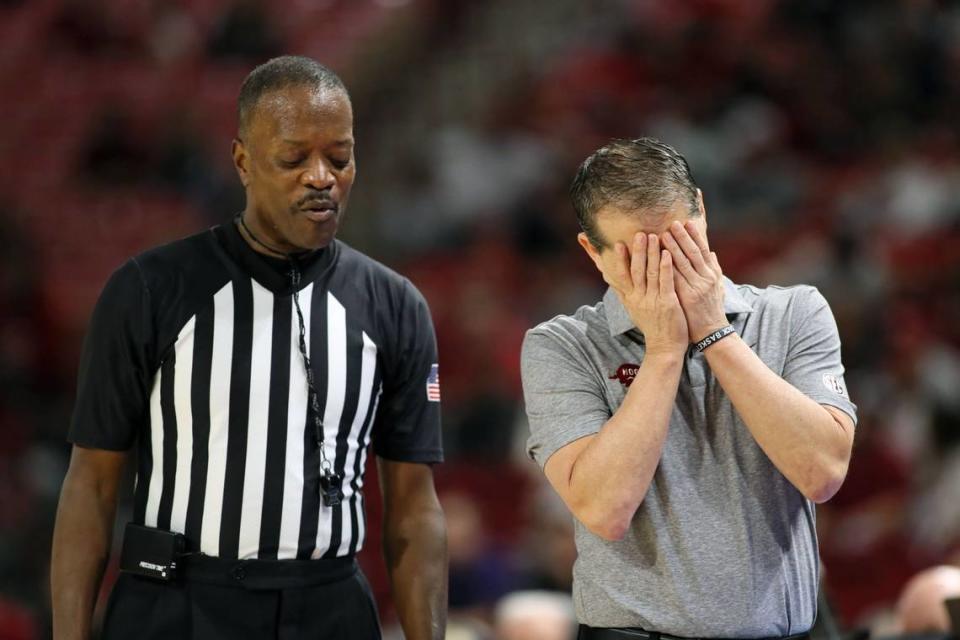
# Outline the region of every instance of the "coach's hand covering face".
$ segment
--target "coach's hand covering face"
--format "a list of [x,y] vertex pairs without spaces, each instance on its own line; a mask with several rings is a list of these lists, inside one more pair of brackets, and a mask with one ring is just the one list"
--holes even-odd
[[298,85],[278,89],[264,95],[253,105],[240,104],[240,135],[233,143],[233,160],[248,197],[243,219],[256,236],[264,239],[282,252],[289,253],[322,248],[332,241],[345,212],[355,173],[352,106],[347,95],[340,87]]
[[637,317],[635,297],[644,287],[633,287],[634,276],[645,273],[647,281],[655,277],[670,280],[670,285],[663,289],[676,295],[689,336],[689,342],[694,342],[727,325],[724,309],[724,294],[723,273],[716,254],[710,250],[706,234],[706,216],[701,193],[697,188],[693,201],[678,195],[672,203],[639,215],[622,206],[610,204],[597,211],[592,239],[583,231],[578,236],[578,241],[611,287],[618,295],[639,329],[647,336],[642,317]]
[[613,141],[583,161],[570,190],[582,231],[577,240],[610,286],[602,301],[543,323],[528,332],[522,349],[522,379],[531,433],[527,449],[575,517],[578,558],[573,584],[581,639],[621,637],[605,628],[631,628],[683,637],[716,638],[774,638],[808,633],[817,613],[818,565],[814,504],[831,498],[843,482],[850,456],[856,410],[845,389],[837,329],[825,299],[812,286],[760,288],[733,283],[723,275],[717,255],[709,248],[704,200],[683,157],[667,145],[648,138]]

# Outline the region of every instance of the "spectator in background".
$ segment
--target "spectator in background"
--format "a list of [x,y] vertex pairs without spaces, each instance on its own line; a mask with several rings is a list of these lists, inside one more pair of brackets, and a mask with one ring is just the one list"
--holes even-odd
[[202,41],[199,27],[189,11],[185,10],[181,3],[167,0],[154,0],[151,7],[150,30],[146,37],[146,43],[154,60],[161,66],[170,66],[187,61],[197,61],[198,54],[202,53]]
[[3,640],[39,640],[41,636],[38,624],[28,608],[18,603],[10,602],[0,595],[0,628]]
[[141,185],[151,178],[152,164],[150,149],[147,144],[134,128],[130,115],[116,106],[101,113],[85,144],[81,162],[81,170],[90,182],[115,185]]
[[273,28],[270,13],[266,11],[259,0],[234,0],[227,11],[221,16],[211,35],[208,47],[209,53],[215,58],[242,61],[256,61],[276,55],[280,52],[281,46],[279,39]]
[[133,31],[131,21],[123,19],[118,7],[104,0],[69,0],[61,5],[52,25],[53,34],[58,44],[75,53],[87,56],[127,56],[141,54],[145,48]]
[[576,559],[573,519],[564,503],[549,486],[542,485],[533,495],[528,510],[528,522],[524,537],[519,569],[518,582],[522,589],[552,591],[570,593],[572,588],[573,566]]
[[507,557],[498,549],[490,543],[479,508],[469,495],[451,492],[441,495],[441,502],[447,522],[447,537],[449,564],[449,599],[451,615],[483,620],[487,618],[495,602],[512,587],[511,573]]
[[519,591],[506,596],[497,603],[494,615],[495,640],[570,640],[574,637],[575,625],[572,602],[569,595],[543,591]]
[[960,630],[951,626],[951,619],[945,601],[949,599],[960,598],[960,568],[951,566],[938,566],[926,570],[918,574],[910,580],[904,589],[896,607],[896,632],[906,634],[943,633]]

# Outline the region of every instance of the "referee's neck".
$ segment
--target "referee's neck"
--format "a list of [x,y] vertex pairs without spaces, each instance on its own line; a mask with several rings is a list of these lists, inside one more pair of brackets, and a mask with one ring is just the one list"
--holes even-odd
[[259,231],[251,228],[251,224],[257,226],[253,219],[255,218],[244,213],[236,217],[235,224],[241,236],[249,247],[257,253],[275,258],[288,259],[292,258],[301,259],[310,256],[315,250],[298,250],[287,252],[273,246],[272,242],[266,239],[264,234]]

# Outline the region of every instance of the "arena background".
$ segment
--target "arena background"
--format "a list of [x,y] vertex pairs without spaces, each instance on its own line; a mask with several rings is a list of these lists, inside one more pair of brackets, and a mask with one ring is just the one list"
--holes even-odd
[[[932,564],[960,560],[960,27],[958,4],[938,1],[606,0],[303,0],[272,2],[249,0],[1,0],[0,5],[0,615],[0,639],[48,636],[48,561],[54,509],[70,452],[64,439],[72,404],[79,347],[93,303],[108,275],[130,254],[229,219],[243,200],[229,157],[237,89],[251,67],[279,53],[309,54],[342,74],[354,98],[359,175],[342,237],[412,278],[430,301],[439,337],[447,463],[437,469],[451,543],[451,615],[460,638],[478,638],[503,595],[521,589],[569,589],[573,550],[569,517],[522,454],[526,428],[518,372],[518,350],[527,327],[600,297],[602,283],[573,240],[577,229],[565,189],[578,162],[609,138],[653,134],[684,152],[705,194],[713,242],[728,275],[743,282],[818,285],[839,319],[851,394],[860,407],[860,425],[849,479],[835,499],[817,509],[826,589],[841,628],[883,631],[898,593],[910,575]],[[389,634],[395,625],[376,535],[362,554]],[[370,517],[376,532],[378,499],[372,496]]]

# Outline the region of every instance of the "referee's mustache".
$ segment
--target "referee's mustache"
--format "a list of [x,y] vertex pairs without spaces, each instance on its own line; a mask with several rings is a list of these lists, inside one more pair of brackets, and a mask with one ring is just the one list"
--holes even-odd
[[338,204],[331,196],[330,191],[322,191],[324,192],[310,193],[297,201],[296,206],[302,209],[313,207],[322,207],[329,208],[335,211],[338,211]]

